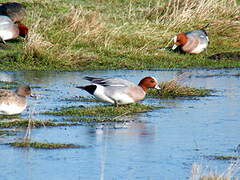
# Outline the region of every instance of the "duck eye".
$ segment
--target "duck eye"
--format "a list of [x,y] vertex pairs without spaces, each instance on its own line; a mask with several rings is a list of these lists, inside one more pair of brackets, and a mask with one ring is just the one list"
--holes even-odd
[[152,80],[149,82],[153,83],[156,81]]

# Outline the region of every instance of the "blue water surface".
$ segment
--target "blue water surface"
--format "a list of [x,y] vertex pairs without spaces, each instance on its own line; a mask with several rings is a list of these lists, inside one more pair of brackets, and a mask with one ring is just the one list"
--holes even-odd
[[88,93],[76,88],[77,85],[83,85],[89,83],[83,79],[84,76],[109,77],[115,77],[124,78],[137,83],[145,76],[155,76],[160,82],[172,79],[182,72],[186,71],[186,76],[181,83],[192,87],[214,89],[213,96],[195,98],[161,99],[146,98],[142,103],[164,106],[165,108],[157,109],[150,112],[121,117],[129,121],[121,123],[84,123],[78,126],[46,127],[31,130],[31,141],[58,143],[72,143],[85,146],[85,148],[75,149],[58,149],[53,150],[14,148],[3,144],[22,139],[26,133],[26,129],[18,129],[15,136],[0,136],[0,158],[0,180],[43,180],[47,179],[92,180],[125,180],[129,179],[170,180],[178,180],[189,179],[191,175],[191,170],[194,163],[222,172],[224,172],[232,161],[221,161],[208,158],[208,156],[219,155],[240,155],[235,150],[240,143],[240,80],[240,69],[231,69],[227,70],[200,70],[163,71],[138,70],[96,71],[70,72],[0,72],[0,81],[15,81],[32,85],[34,93],[39,97],[35,99],[29,98],[29,107],[22,113],[21,118],[31,118],[45,120],[58,118],[39,114],[45,111],[54,110],[68,106],[90,106],[102,103],[70,101],[64,101],[75,96],[90,96]]

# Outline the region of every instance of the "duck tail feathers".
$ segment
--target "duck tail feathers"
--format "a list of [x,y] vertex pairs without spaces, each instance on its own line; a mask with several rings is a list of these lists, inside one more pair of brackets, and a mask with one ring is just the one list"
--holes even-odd
[[75,88],[79,88],[84,90],[93,95],[97,87],[96,85],[89,85],[85,86],[78,86]]

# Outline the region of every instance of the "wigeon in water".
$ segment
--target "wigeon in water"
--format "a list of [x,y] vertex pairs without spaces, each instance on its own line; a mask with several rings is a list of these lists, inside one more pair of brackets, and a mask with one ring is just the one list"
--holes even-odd
[[9,17],[5,16],[0,16],[0,40],[5,43],[5,40],[9,40],[17,38],[18,36],[25,37],[28,33],[28,28],[23,24],[17,24],[13,23],[13,22]]
[[172,50],[180,50],[180,52],[195,54],[198,54],[205,50],[207,48],[209,41],[208,36],[205,30],[199,29],[201,30],[196,30],[184,33],[182,32],[178,34],[174,37],[174,47],[173,45]]
[[153,77],[146,77],[141,80],[138,85],[135,84],[127,80],[122,79],[118,78],[106,78],[108,79],[90,77],[86,77],[84,78],[92,83],[91,85],[83,86],[79,86],[76,88],[80,88],[95,96],[98,99],[102,101],[108,102],[115,105],[116,106],[124,104],[130,104],[144,99],[146,92],[149,88],[153,88],[160,89],[157,80]]
[[0,15],[8,16],[13,22],[19,22],[23,20],[23,19],[26,15],[25,7],[21,4],[16,2],[8,2],[6,3],[1,3],[0,6]]
[[0,89],[0,114],[9,115],[19,114],[20,113],[26,108],[27,104],[26,97],[29,96],[33,97],[31,94],[31,88],[27,85],[23,85],[19,87],[18,87],[15,92],[13,91],[8,90]]

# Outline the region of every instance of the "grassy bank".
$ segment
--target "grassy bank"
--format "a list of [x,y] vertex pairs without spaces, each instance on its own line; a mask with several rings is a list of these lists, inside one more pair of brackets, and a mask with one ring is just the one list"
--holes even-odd
[[43,113],[47,115],[62,116],[69,116],[70,118],[64,120],[70,121],[74,121],[93,122],[122,122],[125,120],[120,120],[120,117],[137,113],[147,112],[153,110],[153,109],[162,108],[162,107],[153,106],[136,103],[137,104],[126,105],[122,105],[118,107],[115,107],[111,105],[101,105],[86,107],[64,107],[59,110],[55,111],[48,111]]
[[[112,69],[124,68],[129,69],[170,68],[179,67],[189,68],[198,67],[216,68],[231,67],[240,67],[239,55],[232,59],[227,56],[217,60],[209,59],[208,57],[217,53],[228,52],[239,52],[240,42],[239,5],[233,0],[208,0],[204,1],[192,0],[185,0],[181,1],[173,0],[168,1],[164,0],[154,0],[150,1],[135,0],[131,1],[119,0],[114,1],[110,0],[87,1],[55,0],[46,0],[42,1],[32,0],[20,0],[27,8],[28,15],[23,22],[31,29],[27,40],[19,39],[8,42],[6,47],[0,47],[0,69],[15,70],[23,69],[34,70],[57,70]],[[170,40],[176,33],[201,28],[208,25],[207,29],[211,43],[208,50],[199,55],[183,55],[159,49],[161,47],[165,47],[171,44]]]

